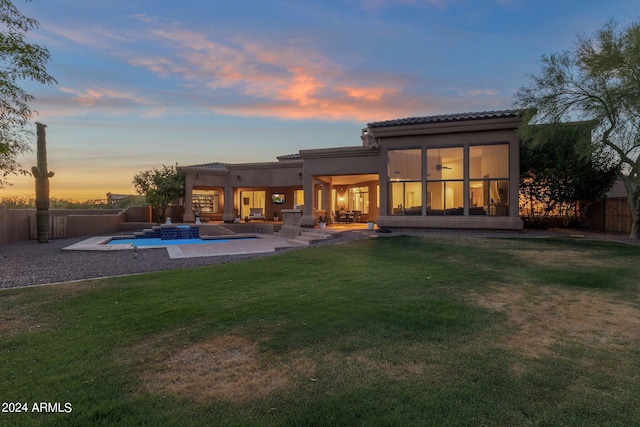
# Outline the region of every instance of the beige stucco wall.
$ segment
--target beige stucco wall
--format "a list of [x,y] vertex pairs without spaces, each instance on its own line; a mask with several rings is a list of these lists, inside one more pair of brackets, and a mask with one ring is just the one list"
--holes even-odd
[[496,230],[502,229],[507,230],[519,230],[523,228],[522,220],[518,217],[514,218],[510,217],[466,216],[440,216],[436,217],[422,216],[379,216],[377,222],[378,227],[393,228],[432,228],[455,229],[473,229]]

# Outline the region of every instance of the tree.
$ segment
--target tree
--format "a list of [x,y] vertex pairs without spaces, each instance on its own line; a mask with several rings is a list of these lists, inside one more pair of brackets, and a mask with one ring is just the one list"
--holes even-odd
[[[580,225],[593,204],[604,196],[617,179],[618,169],[607,159],[595,154],[589,157],[578,156],[576,147],[591,145],[591,130],[598,123],[590,122],[580,122],[556,126],[546,129],[544,125],[533,126],[526,128],[526,134],[521,137],[520,164],[520,207],[522,214],[532,226],[547,226],[550,216],[563,217],[568,225]],[[544,145],[535,144],[538,132],[543,132],[547,139]]]
[[36,99],[27,93],[18,85],[21,80],[28,80],[34,81],[44,84],[53,84],[58,82],[48,74],[45,67],[50,58],[50,54],[47,49],[36,44],[27,43],[26,34],[33,29],[39,27],[39,23],[34,19],[23,16],[10,0],[0,0],[0,66],[0,189],[9,183],[6,177],[12,174],[30,174],[18,162],[18,156],[30,151],[29,140],[33,133],[26,126],[34,113],[28,104]]
[[169,166],[163,165],[161,169],[154,168],[151,170],[140,172],[134,176],[133,183],[138,194],[145,196],[146,202],[156,210],[160,224],[163,221],[166,209],[175,201],[184,196],[185,192],[185,176],[181,169],[176,166]]
[[[629,207],[633,218],[631,238],[640,239],[640,59],[640,23],[633,23],[621,29],[614,22],[609,22],[591,37],[580,36],[573,47],[560,53],[541,57],[542,71],[540,75],[532,75],[530,85],[519,90],[516,96],[516,104],[528,110],[533,118],[529,125],[543,123],[552,124],[549,129],[566,121],[593,120],[597,123],[593,131],[591,143],[576,147],[584,158],[600,154],[609,158],[612,166],[617,167],[626,188]],[[537,144],[544,144],[548,138],[542,131],[536,137]]]

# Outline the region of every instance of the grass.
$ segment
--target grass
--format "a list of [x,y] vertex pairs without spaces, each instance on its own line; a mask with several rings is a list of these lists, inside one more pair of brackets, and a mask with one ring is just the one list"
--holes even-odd
[[[640,425],[640,300],[640,251],[638,247],[570,239],[524,240],[422,238],[398,236],[302,250],[241,263],[0,292],[0,378],[2,401],[28,403],[28,413],[0,413],[0,425],[49,425],[72,426],[101,425],[167,426],[176,425],[348,425]],[[33,413],[33,402],[71,403],[71,413]]]

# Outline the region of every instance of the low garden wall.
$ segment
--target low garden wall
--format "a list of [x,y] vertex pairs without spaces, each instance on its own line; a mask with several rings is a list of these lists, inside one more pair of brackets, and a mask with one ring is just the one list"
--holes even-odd
[[[0,205],[0,245],[2,245],[17,241],[28,240],[29,238],[29,214],[31,210],[19,209],[9,209],[8,206]],[[35,216],[35,210],[33,210],[33,216]]]
[[[147,206],[141,207],[130,207],[125,210],[115,209],[49,209],[50,225],[50,239],[67,238],[105,234],[110,234],[147,228],[151,225],[151,208]],[[4,205],[0,205],[0,245],[37,238],[36,225],[36,209],[10,209]]]

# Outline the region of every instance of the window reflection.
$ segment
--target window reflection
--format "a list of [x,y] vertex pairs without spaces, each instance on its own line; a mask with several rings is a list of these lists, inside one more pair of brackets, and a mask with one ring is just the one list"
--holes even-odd
[[470,181],[469,185],[470,189],[469,196],[469,215],[476,215],[508,216],[509,212],[509,180],[483,180],[481,181]]
[[509,175],[509,148],[507,144],[499,144],[501,145],[478,146],[471,146],[469,149],[469,175],[471,179],[484,178],[497,178],[508,179]]
[[398,181],[411,180],[420,181],[422,172],[421,169],[421,149],[409,149],[407,150],[394,150],[388,151],[388,176],[391,181]]
[[469,147],[469,173],[470,177],[469,186],[469,215],[509,216],[509,147],[506,143],[498,145],[474,146]]

